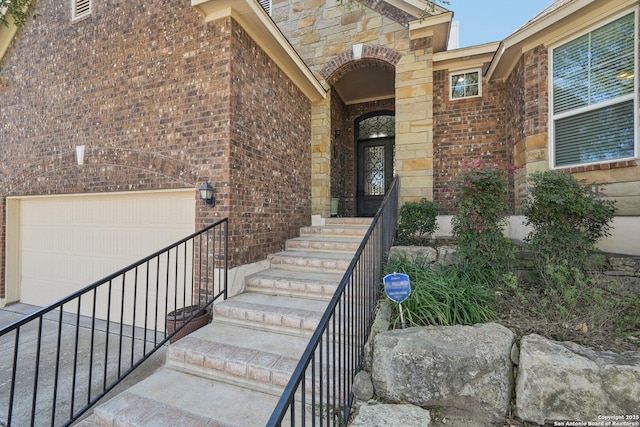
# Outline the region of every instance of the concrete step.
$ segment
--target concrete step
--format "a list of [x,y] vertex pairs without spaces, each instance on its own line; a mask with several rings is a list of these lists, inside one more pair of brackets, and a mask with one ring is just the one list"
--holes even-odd
[[323,299],[327,300],[331,298],[335,292],[344,274],[336,273],[314,273],[271,268],[249,276],[245,278],[245,287],[247,292],[296,297]]
[[211,325],[201,329],[170,346],[167,352],[167,366],[191,374],[279,396],[288,382],[308,343],[308,338],[295,337],[268,331],[262,331],[213,321]]
[[[94,410],[94,424],[101,426],[218,426],[232,427],[260,426],[266,424],[278,400],[277,396],[203,378],[166,368],[162,369]],[[309,413],[304,417],[309,419]],[[299,419],[296,424],[302,424]]]
[[362,236],[350,237],[318,234],[313,236],[307,236],[290,239],[286,242],[286,249],[296,251],[296,250],[334,252],[341,252],[353,254],[357,251],[362,241]]
[[322,300],[301,298],[246,292],[214,305],[213,312],[213,317],[215,321],[241,325],[249,328],[275,331],[283,334],[310,337],[317,326],[327,306],[327,302]]
[[[214,322],[210,327],[204,328],[182,339],[170,346],[167,352],[166,367],[193,375],[276,396],[280,396],[288,383],[308,344],[308,339],[288,336],[266,331],[259,331],[226,324],[218,324]],[[321,378],[319,364],[322,360],[323,372],[329,372],[326,367],[333,364],[333,358],[344,354],[345,343],[332,342],[329,349],[324,345],[316,350],[316,376],[312,375],[310,368],[305,376],[305,385],[307,393],[312,393],[314,381],[316,394],[322,388],[326,390],[327,380],[326,375]]]
[[368,217],[334,217],[330,218],[325,218],[325,225],[349,225],[353,226],[355,225],[369,227],[373,219]]
[[271,266],[280,269],[311,272],[332,273],[344,273],[348,267],[353,258],[353,254],[343,253],[333,253],[302,251],[287,251],[289,250],[273,254],[268,257]]
[[343,236],[358,237],[362,238],[366,233],[368,227],[360,225],[340,224],[333,224],[333,225],[301,227],[300,232],[300,237],[306,237],[324,235]]

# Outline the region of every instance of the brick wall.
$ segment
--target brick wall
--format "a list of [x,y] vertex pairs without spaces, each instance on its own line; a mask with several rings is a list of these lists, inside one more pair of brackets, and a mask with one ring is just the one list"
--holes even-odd
[[237,255],[236,262],[242,264],[263,259],[266,254],[283,250],[285,240],[299,235],[299,227],[311,224],[311,156],[310,143],[311,103],[304,95],[262,51],[240,26],[233,22],[231,71],[232,79],[231,99],[232,119],[231,129],[229,185],[230,191],[230,238],[236,248],[243,248]]
[[[310,219],[309,180],[310,105],[306,99],[230,18],[206,24],[187,0],[153,0],[142,2],[94,2],[91,17],[71,24],[68,3],[51,0],[39,0],[31,10],[40,16],[21,29],[0,65],[0,125],[2,130],[0,197],[27,195],[189,188],[195,189],[206,179],[214,185],[218,205],[211,209],[198,202],[196,224],[197,228],[229,215],[232,239],[232,265],[263,258],[271,248],[280,248],[298,225]],[[75,164],[75,146],[86,145],[85,166]],[[4,249],[4,231],[0,245]]]
[[510,163],[506,134],[505,84],[497,82],[489,82],[483,79],[482,96],[468,99],[449,100],[449,73],[445,70],[434,71],[434,104],[434,148],[434,200],[439,203],[441,214],[455,214],[455,196],[452,186],[453,180],[459,171],[461,162],[480,158],[483,166],[491,165],[506,170]]
[[540,45],[524,53],[522,59],[524,70],[524,98],[525,106],[524,117],[525,135],[531,135],[546,133],[548,126],[548,53],[548,49],[544,46]]

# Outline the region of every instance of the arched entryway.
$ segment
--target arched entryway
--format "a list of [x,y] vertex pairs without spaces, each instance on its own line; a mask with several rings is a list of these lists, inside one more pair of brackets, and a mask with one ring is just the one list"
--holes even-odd
[[[346,53],[333,62],[341,64],[328,76],[327,81],[332,87],[330,98],[330,128],[329,174],[331,199],[339,201],[337,214],[341,216],[373,216],[377,210],[385,191],[393,176],[393,149],[395,130],[395,64],[397,60],[392,51],[384,51],[381,59],[381,52],[368,49],[365,45],[362,58],[358,58]],[[383,132],[372,130],[383,126]],[[321,171],[323,166],[319,165],[315,168]],[[387,136],[381,138],[382,132]]]

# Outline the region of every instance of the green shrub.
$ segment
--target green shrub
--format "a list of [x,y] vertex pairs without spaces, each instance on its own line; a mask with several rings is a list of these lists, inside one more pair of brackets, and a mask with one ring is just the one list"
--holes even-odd
[[[613,201],[594,198],[586,188],[578,183],[572,175],[558,171],[547,171],[529,176],[531,185],[529,196],[524,203],[523,213],[527,218],[526,222],[533,229],[525,239],[536,256],[536,271],[544,276],[549,265],[558,266],[566,264],[579,271],[584,271],[589,261],[589,254],[596,250],[595,243],[602,237],[609,235],[610,224],[615,210]],[[567,274],[569,280],[576,274]]]
[[[395,272],[407,274],[411,281],[412,292],[406,301],[402,303],[403,312],[407,326],[415,326],[438,325],[444,326],[457,325],[472,325],[494,319],[495,315],[492,307],[494,300],[494,294],[487,285],[491,279],[484,270],[472,268],[469,264],[464,263],[447,266],[435,265],[429,268],[423,268],[421,264],[410,261],[405,258],[396,258],[388,263],[385,269],[387,274]],[[396,315],[392,320],[394,328],[400,324],[400,315],[396,306]]]
[[457,240],[458,244],[456,255],[460,259],[465,261],[475,268],[487,268],[493,270],[497,281],[509,269],[515,257],[515,249],[510,240],[503,235],[503,228],[508,224],[507,213],[509,206],[504,173],[492,168],[481,168],[479,159],[463,166],[462,171],[457,175],[455,183],[457,211],[452,220],[453,233]]
[[429,201],[423,198],[418,202],[407,202],[401,208],[399,214],[399,221],[397,231],[399,245],[423,245],[429,242],[430,237],[438,227],[437,224],[437,216],[439,207],[437,203],[433,201]]

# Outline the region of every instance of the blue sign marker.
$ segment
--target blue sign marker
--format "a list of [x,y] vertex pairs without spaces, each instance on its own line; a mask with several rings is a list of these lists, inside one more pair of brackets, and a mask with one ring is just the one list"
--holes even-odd
[[399,304],[399,309],[402,329],[405,329],[406,327],[402,310],[402,302],[406,300],[411,293],[411,288],[409,276],[402,273],[393,273],[383,277],[383,282],[386,294],[389,299]]
[[384,277],[383,280],[385,291],[389,299],[399,304],[405,301],[411,293],[411,288],[409,276],[402,273],[393,273]]

